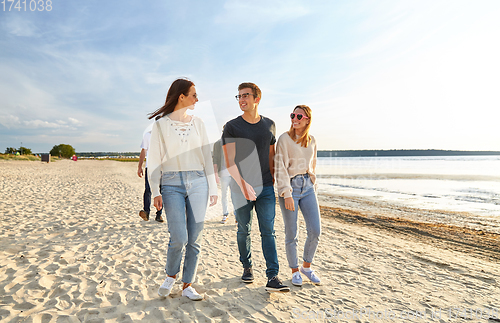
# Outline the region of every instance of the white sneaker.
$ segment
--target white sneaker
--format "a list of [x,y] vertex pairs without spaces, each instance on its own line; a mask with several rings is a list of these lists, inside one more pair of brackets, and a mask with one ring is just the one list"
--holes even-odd
[[320,279],[314,272],[314,270],[305,270],[303,266],[300,267],[300,272],[308,277],[309,280],[314,284],[319,285],[321,284],[321,280]]
[[223,224],[225,224],[227,220],[227,216],[225,215],[224,214],[221,222]]
[[292,276],[292,284],[296,286],[302,286],[302,277],[299,271],[295,272],[294,272]]
[[175,279],[167,276],[167,277],[163,283],[160,287],[158,291],[158,295],[161,297],[167,297],[170,293],[175,282]]
[[196,290],[191,286],[189,286],[182,291],[182,296],[185,296],[194,301],[202,300],[204,297],[196,292]]

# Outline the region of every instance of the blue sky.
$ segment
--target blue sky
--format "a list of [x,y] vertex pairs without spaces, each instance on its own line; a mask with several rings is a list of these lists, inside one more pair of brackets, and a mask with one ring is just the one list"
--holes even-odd
[[36,152],[45,152],[60,143],[71,144],[78,152],[95,151],[138,151],[144,129],[150,124],[147,115],[162,105],[170,83],[178,77],[189,77],[196,85],[200,101],[193,113],[205,119],[212,139],[216,139],[223,123],[241,114],[235,97],[239,83],[249,81],[258,84],[264,94],[258,111],[276,122],[278,135],[287,130],[290,123],[288,115],[296,104],[308,104],[313,110],[312,134],[318,139],[319,149],[427,149],[500,150],[500,132],[497,127],[500,104],[500,1],[411,1],[240,1],[71,1],[53,0],[51,11],[10,10],[0,11],[0,148],[25,146]]

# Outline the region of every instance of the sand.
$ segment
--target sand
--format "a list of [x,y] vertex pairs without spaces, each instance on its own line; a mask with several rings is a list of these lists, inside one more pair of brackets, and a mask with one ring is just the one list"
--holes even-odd
[[[15,161],[0,161],[0,322],[7,322],[249,322],[327,321],[338,322],[465,322],[476,321],[487,322],[488,314],[495,322],[500,314],[500,244],[497,235],[449,225],[427,224],[349,209],[322,207],[322,236],[313,266],[323,282],[321,286],[315,286],[306,281],[302,287],[293,287],[285,255],[283,222],[278,207],[275,225],[280,266],[280,277],[291,286],[291,292],[270,294],[265,291],[265,265],[260,246],[260,238],[256,220],[253,229],[254,284],[243,284],[240,279],[242,271],[236,243],[236,227],[232,216],[225,225],[220,224],[221,204],[210,208],[205,226],[199,269],[194,287],[206,297],[203,301],[195,302],[181,296],[181,283],[179,278],[171,296],[164,299],[157,297],[157,289],[163,281],[168,235],[167,224],[139,219],[138,212],[141,208],[144,181],[136,176],[137,164],[111,161],[62,161],[50,163]],[[305,237],[305,226],[301,220],[300,253]]]

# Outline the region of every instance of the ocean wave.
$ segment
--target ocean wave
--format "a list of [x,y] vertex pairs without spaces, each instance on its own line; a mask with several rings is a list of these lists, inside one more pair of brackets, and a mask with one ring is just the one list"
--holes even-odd
[[392,179],[397,180],[397,179],[420,180],[440,180],[463,181],[487,181],[500,182],[500,176],[484,175],[471,175],[449,174],[430,174],[408,173],[363,173],[341,174],[320,174],[315,175],[321,179],[336,179],[334,178],[342,179],[365,180],[383,180]]

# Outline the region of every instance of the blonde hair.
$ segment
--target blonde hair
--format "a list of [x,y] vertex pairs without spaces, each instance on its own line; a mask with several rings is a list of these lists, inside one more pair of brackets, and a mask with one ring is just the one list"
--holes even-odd
[[308,146],[311,141],[311,137],[309,134],[309,130],[311,125],[312,117],[312,113],[311,108],[305,105],[299,105],[295,107],[293,111],[295,112],[296,109],[302,109],[307,117],[309,118],[309,122],[306,126],[302,134],[299,138],[296,138],[295,130],[293,127],[293,123],[291,126],[289,132],[288,130],[288,134],[292,140],[296,142],[297,144],[301,144],[302,147],[308,147]]

